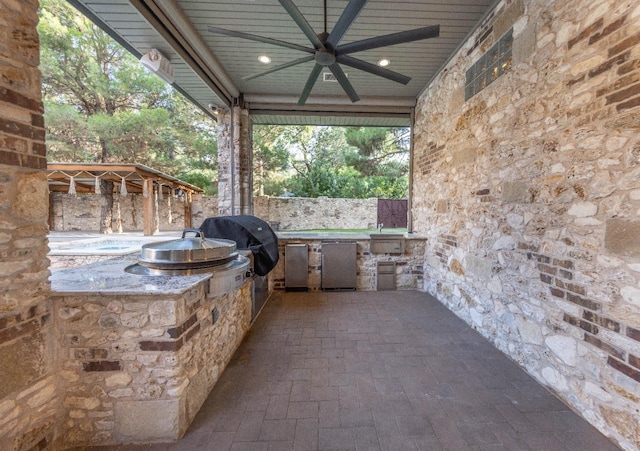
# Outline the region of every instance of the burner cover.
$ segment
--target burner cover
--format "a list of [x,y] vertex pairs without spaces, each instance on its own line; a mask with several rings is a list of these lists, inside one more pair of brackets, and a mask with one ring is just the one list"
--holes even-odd
[[[199,229],[184,229],[181,239],[151,243],[143,245],[138,261],[140,265],[155,269],[182,270],[204,268],[226,264],[237,258],[236,245],[234,241],[223,239],[207,239]],[[186,233],[194,233],[195,237],[187,237]]]

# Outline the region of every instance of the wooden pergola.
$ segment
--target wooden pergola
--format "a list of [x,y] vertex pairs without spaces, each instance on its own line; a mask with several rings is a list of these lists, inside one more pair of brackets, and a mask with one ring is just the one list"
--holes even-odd
[[72,194],[92,193],[101,194],[100,181],[106,180],[113,182],[114,192],[118,192],[122,195],[131,194],[143,194],[143,223],[144,235],[153,235],[155,231],[154,220],[158,198],[175,195],[184,196],[185,214],[185,228],[191,227],[191,207],[193,194],[203,193],[203,189],[146,166],[137,164],[85,163],[50,163],[46,166],[50,192],[60,192]]

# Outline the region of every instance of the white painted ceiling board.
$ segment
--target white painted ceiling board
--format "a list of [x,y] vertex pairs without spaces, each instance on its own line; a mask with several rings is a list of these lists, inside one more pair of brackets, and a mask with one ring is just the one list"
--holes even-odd
[[[318,81],[312,90],[304,110],[300,112],[295,103],[313,66],[312,61],[248,81],[243,78],[269,68],[257,61],[258,55],[267,54],[273,59],[270,68],[308,55],[304,52],[211,33],[206,28],[212,26],[249,33],[312,47],[308,40],[277,0],[116,0],[112,1],[72,0],[98,18],[112,35],[142,55],[155,46],[172,61],[176,75],[176,84],[206,111],[210,102],[225,108],[225,99],[217,95],[206,81],[180,56],[182,39],[186,39],[189,48],[185,51],[198,60],[201,56],[198,45],[189,39],[190,34],[181,29],[174,43],[168,41],[145,18],[133,4],[139,3],[154,10],[173,6],[186,17],[191,29],[221,67],[205,63],[205,69],[221,80],[228,74],[231,91],[238,90],[247,99],[264,96],[281,99],[277,102],[284,115],[271,114],[253,117],[260,123],[270,119],[277,123],[297,123],[312,121],[343,123],[346,119],[339,115],[332,119],[314,114],[327,97],[333,98],[335,111],[358,117],[358,103],[352,105],[338,83]],[[389,69],[413,78],[406,86],[347,66],[341,65],[364,104],[375,98],[387,98],[379,104],[381,115],[388,111],[386,104],[396,98],[416,98],[428,82],[490,9],[496,0],[369,0],[339,44],[347,43],[390,33],[440,24],[440,37],[355,53],[349,55],[374,64],[383,56],[392,59]],[[324,27],[323,4],[322,0],[293,0],[315,31],[320,34]],[[327,0],[327,29],[331,30],[348,2],[344,0]],[[385,120],[364,115],[354,122],[381,124]],[[169,28],[180,22],[176,17],[167,17]],[[388,123],[397,123],[398,119],[390,113]],[[218,81],[226,88],[225,81]],[[411,107],[405,107],[408,115]]]

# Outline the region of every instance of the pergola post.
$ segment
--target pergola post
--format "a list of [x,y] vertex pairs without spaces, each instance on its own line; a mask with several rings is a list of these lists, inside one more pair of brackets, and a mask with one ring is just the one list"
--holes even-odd
[[149,178],[142,180],[143,186],[143,234],[146,236],[154,235],[157,231],[155,223],[155,205],[153,191],[153,180]]
[[192,205],[193,197],[191,192],[185,194],[184,211],[184,228],[186,229],[192,227]]

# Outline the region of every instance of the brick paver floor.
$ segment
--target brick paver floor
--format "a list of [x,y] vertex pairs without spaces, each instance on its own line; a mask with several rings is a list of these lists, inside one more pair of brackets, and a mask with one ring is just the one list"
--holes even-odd
[[275,293],[269,301],[208,398],[183,439],[179,443],[132,447],[111,447],[120,450],[262,450],[389,450],[614,450],[618,448],[530,377],[488,342],[429,295],[418,292],[395,291],[391,292],[341,292]]

